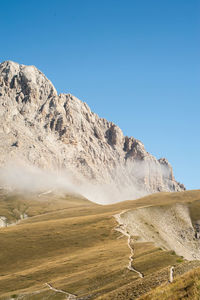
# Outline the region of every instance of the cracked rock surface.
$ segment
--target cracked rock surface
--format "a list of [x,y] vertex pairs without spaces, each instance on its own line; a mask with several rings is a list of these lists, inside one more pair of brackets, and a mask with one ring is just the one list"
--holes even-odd
[[22,65],[9,61],[0,63],[0,167],[9,162],[18,160],[47,170],[57,170],[64,169],[71,170],[75,173],[80,174],[92,182],[100,184],[111,184],[118,189],[125,189],[130,192],[123,197],[135,197],[154,192],[163,191],[180,191],[185,189],[183,185],[177,182],[174,178],[171,165],[163,158],[158,160],[146,151],[142,142],[132,137],[124,136],[121,129],[116,125],[100,117],[91,111],[88,105],[70,94],[58,94],[52,83],[36,67]]

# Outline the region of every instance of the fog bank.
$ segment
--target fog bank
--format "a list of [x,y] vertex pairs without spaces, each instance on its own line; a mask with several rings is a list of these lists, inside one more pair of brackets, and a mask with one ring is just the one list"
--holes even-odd
[[61,170],[49,171],[40,169],[36,167],[17,162],[13,162],[8,164],[0,169],[0,187],[11,190],[16,190],[25,193],[29,192],[38,194],[50,191],[57,192],[61,192],[73,194],[79,194],[92,201],[97,203],[106,204],[113,203],[125,200],[136,199],[152,192],[146,188],[146,182],[148,181],[156,182],[164,177],[169,178],[169,170],[160,164],[156,164],[153,162],[132,162],[123,166],[118,166],[112,170],[111,175],[112,180],[108,182],[100,183],[87,179],[75,171],[67,170]]

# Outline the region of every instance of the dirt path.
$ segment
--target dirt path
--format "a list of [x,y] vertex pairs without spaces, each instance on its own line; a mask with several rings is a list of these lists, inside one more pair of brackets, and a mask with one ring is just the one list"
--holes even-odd
[[62,293],[67,295],[67,298],[65,299],[70,300],[76,300],[77,298],[77,296],[64,291],[59,289],[54,288],[51,284],[46,283],[46,286],[50,287],[48,288],[56,292]]
[[121,214],[122,214],[126,211],[122,211],[121,213],[114,215],[115,218],[119,225],[116,228],[115,226],[115,230],[120,232],[128,238],[127,243],[131,253],[129,257],[129,262],[127,268],[131,271],[136,272],[140,278],[143,278],[144,276],[143,274],[134,268],[133,268],[132,264],[134,255],[134,250],[132,245],[131,244],[131,236],[127,230],[126,227],[121,220]]
[[55,190],[50,190],[43,192],[39,194],[38,195],[39,198],[41,195],[46,195],[51,193]]

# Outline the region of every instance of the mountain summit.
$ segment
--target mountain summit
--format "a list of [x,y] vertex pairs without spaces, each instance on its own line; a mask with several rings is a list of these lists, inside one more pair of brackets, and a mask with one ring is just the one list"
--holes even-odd
[[62,94],[58,95],[52,83],[36,67],[22,65],[9,61],[0,64],[0,136],[1,140],[0,147],[0,167],[4,166],[9,162],[20,161],[47,170],[69,170],[75,174],[81,174],[81,178],[87,180],[95,185],[104,186],[104,190],[120,200],[137,197],[149,193],[161,191],[180,191],[185,189],[183,185],[177,182],[174,178],[172,168],[166,159],[157,159],[146,151],[143,144],[135,138],[124,136],[121,129],[113,123],[101,118],[90,110],[89,106],[70,94]]

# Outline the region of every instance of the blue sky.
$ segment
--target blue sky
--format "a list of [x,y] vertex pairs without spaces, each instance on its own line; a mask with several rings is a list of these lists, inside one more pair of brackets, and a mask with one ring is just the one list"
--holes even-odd
[[188,189],[195,189],[200,188],[200,58],[200,1],[194,0],[81,0],[0,0],[1,15],[0,20],[0,61],[9,60],[38,67],[54,84],[58,92],[71,93],[87,103],[100,117],[104,117],[120,126],[125,135],[133,136],[143,142],[147,150],[158,158],[166,157],[172,165],[177,180],[184,183]]

